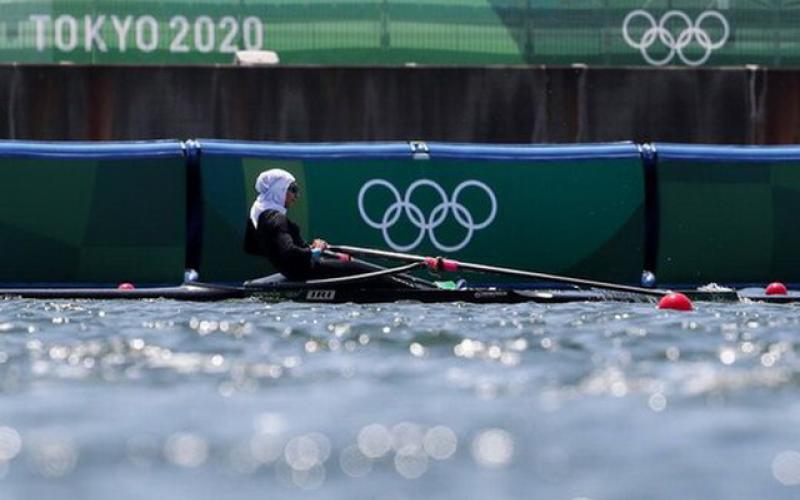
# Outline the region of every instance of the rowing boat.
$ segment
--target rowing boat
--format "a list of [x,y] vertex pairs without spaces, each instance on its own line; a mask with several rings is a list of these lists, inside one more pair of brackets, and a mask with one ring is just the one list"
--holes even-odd
[[[278,302],[289,301],[311,303],[389,303],[403,301],[434,303],[510,304],[527,302],[545,304],[553,304],[583,302],[640,302],[654,303],[658,300],[656,296],[604,290],[534,289],[486,287],[455,289],[416,288],[412,289],[386,289],[366,287],[333,287],[307,286],[301,283],[295,284],[287,284],[280,286],[255,287],[242,287],[243,296],[252,296],[268,302]],[[680,291],[692,300],[712,302],[738,302],[757,301],[773,303],[800,302],[800,294],[782,295],[765,295],[761,289],[736,291],[702,290],[693,289]]]
[[[391,268],[371,264],[373,271],[358,275],[298,282],[289,281],[278,274],[232,286],[223,284],[193,282],[174,287],[74,288],[0,288],[0,297],[14,297],[40,299],[155,299],[159,298],[192,301],[217,301],[235,299],[254,298],[268,302],[292,301],[310,303],[387,303],[405,301],[428,303],[469,303],[482,304],[501,303],[506,304],[530,302],[547,304],[612,301],[619,302],[655,302],[674,291],[602,282],[577,278],[513,269],[355,247],[331,247],[336,251],[352,256],[364,256],[405,261],[403,265]],[[431,270],[453,272],[461,270],[500,274],[533,280],[528,286],[510,287],[462,287],[425,280],[406,273],[422,268]],[[740,302],[755,301],[771,303],[800,303],[800,292],[791,292],[781,295],[767,294],[761,287],[741,290],[712,286],[697,289],[677,290],[692,300],[716,302]],[[382,279],[390,276],[405,279],[410,283],[408,287],[387,287]],[[542,282],[551,284],[550,289],[544,288]]]
[[[342,287],[312,285],[287,282],[279,285],[255,287],[251,286],[229,286],[214,284],[194,283],[171,287],[149,287],[132,289],[98,288],[0,288],[0,297],[7,298],[52,299],[167,299],[186,301],[216,301],[251,298],[272,303],[290,301],[308,303],[388,303],[405,301],[427,303],[444,303],[509,304],[526,302],[548,304],[579,302],[655,302],[658,298],[648,295],[600,290],[494,288],[485,287],[456,289],[425,288],[403,289],[384,289],[367,286],[357,287],[350,286]],[[732,292],[705,291],[693,289],[680,291],[694,301],[725,302],[740,302],[755,301],[771,303],[800,303],[800,294],[792,292],[786,295],[766,295],[762,289],[749,289]]]

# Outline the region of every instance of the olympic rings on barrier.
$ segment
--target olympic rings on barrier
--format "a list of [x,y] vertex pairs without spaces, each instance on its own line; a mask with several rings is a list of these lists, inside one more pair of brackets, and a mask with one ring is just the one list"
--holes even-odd
[[[657,23],[653,15],[642,9],[637,9],[627,14],[622,24],[622,35],[627,44],[633,48],[640,50],[643,57],[650,65],[660,66],[669,63],[677,53],[678,57],[686,64],[690,66],[698,66],[704,64],[714,51],[724,46],[730,36],[730,27],[728,21],[720,12],[713,10],[707,10],[700,14],[694,23],[686,13],[676,10],[671,10],[665,13]],[[722,34],[718,41],[712,41],[708,32],[702,28],[703,21],[715,19],[722,25]],[[630,32],[630,23],[637,17],[644,18],[649,26],[638,41],[634,40]],[[699,59],[693,60],[686,56],[684,50],[694,41],[704,50],[703,54]],[[668,53],[662,59],[655,59],[648,51],[658,41],[668,49]],[[666,25],[671,19],[676,19],[686,26],[675,36]]]
[[[421,179],[413,182],[402,196],[396,187],[384,179],[372,179],[364,184],[358,193],[358,209],[363,220],[371,227],[381,230],[385,241],[395,251],[409,251],[419,246],[427,233],[432,244],[441,252],[455,252],[462,249],[470,242],[475,231],[485,228],[493,222],[497,211],[497,201],[494,192],[483,182],[476,180],[465,180],[458,185],[450,198],[439,184],[429,179]],[[491,204],[490,214],[482,221],[477,224],[470,211],[458,201],[463,190],[470,187],[479,188],[485,192]],[[378,186],[384,187],[394,196],[394,202],[387,207],[379,221],[373,220],[367,213],[364,206],[364,197],[367,191]],[[460,243],[453,245],[446,245],[437,239],[435,230],[442,225],[451,211],[457,223],[468,231]],[[417,236],[411,243],[404,245],[396,243],[389,234],[389,229],[395,225],[403,214],[419,232]],[[432,188],[441,200],[426,217],[420,208],[411,201],[413,193],[423,186]]]

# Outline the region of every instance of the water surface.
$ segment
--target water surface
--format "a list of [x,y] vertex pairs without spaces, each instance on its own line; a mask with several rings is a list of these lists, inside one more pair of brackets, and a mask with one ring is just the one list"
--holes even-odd
[[0,499],[77,498],[93,500],[169,497],[176,499],[263,498],[400,499],[545,498],[549,499],[708,498],[800,498],[800,360],[797,355],[800,307],[756,304],[702,304],[692,313],[661,312],[649,304],[486,305],[270,305],[251,300],[201,304],[166,301],[44,301],[0,300]]

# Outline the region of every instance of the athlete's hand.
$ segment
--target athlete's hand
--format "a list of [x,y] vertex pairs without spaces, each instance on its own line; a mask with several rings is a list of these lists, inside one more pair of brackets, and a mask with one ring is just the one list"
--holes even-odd
[[321,250],[327,250],[329,246],[327,242],[321,239],[316,239],[310,244],[311,248],[318,248]]

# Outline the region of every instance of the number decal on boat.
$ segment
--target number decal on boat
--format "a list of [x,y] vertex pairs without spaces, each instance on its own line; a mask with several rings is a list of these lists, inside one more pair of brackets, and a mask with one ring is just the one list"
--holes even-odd
[[329,301],[334,299],[336,291],[334,290],[309,290],[306,296],[306,300],[323,301]]

